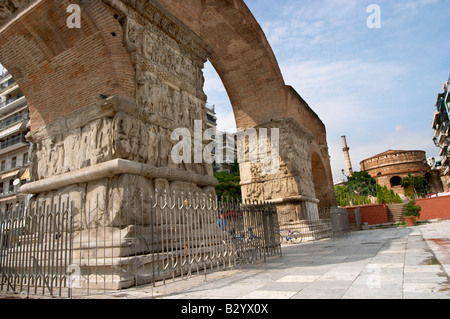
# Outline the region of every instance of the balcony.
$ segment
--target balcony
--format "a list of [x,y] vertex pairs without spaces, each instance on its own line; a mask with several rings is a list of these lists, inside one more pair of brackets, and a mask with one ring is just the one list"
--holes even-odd
[[0,84],[0,94],[4,92],[3,91],[7,89],[16,84],[16,82],[12,76],[9,80],[5,81],[4,82]]
[[29,145],[29,141],[28,143],[25,138],[25,134],[22,134],[8,139],[0,143],[0,155],[3,155],[7,153],[21,148]]
[[3,161],[0,166],[0,179],[4,179],[9,177],[14,174],[18,174],[20,170],[21,170],[29,166],[29,161],[25,161],[18,159],[15,162],[11,161],[7,163]]
[[446,136],[444,132],[442,131],[441,130],[437,139],[438,142],[441,146],[444,142],[445,143]]
[[444,146],[444,147],[440,149],[439,156],[444,156],[446,153],[447,155],[448,147],[449,146]]
[[447,153],[448,154],[443,154],[445,155],[442,160],[441,163],[443,166],[447,166],[449,163],[449,154]]
[[440,113],[436,111],[435,110],[433,117],[432,124],[432,128],[436,130],[438,125],[439,125],[440,115]]
[[5,101],[0,103],[0,115],[3,114],[10,112],[16,108],[22,106],[26,104],[26,99],[22,92],[16,96]]
[[447,122],[446,120],[445,125],[443,125],[443,129],[442,129],[445,135],[449,136],[450,134],[450,123],[448,120]]
[[31,119],[30,118],[29,114],[17,114],[13,116],[6,119],[2,121],[0,121],[0,131],[2,131],[14,126],[19,123],[23,123],[24,121],[28,121]]

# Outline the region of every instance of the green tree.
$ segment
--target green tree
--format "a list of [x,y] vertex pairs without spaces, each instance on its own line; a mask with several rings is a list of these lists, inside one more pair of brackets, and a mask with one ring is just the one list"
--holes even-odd
[[361,172],[354,172],[351,177],[349,177],[347,182],[345,183],[348,188],[353,192],[359,195],[364,196],[370,196],[368,195],[376,196],[376,186],[377,184],[375,179],[371,177],[369,173],[363,171]]
[[405,195],[413,199],[421,197],[423,197],[430,192],[431,189],[427,181],[423,176],[419,175],[414,176],[411,174],[409,174],[408,177],[403,178],[400,184],[402,184],[401,185],[405,191]]
[[349,191],[347,187],[342,185],[337,185],[333,188],[335,188],[336,199],[339,206],[343,207],[350,206],[350,196]]
[[376,197],[378,203],[388,204],[391,203],[402,203],[401,197],[393,191],[384,186],[380,186],[367,172],[354,172],[353,174],[344,185],[335,186],[335,193],[338,204],[343,207],[351,205],[361,205],[370,203],[369,196],[373,196]]
[[231,164],[231,173],[227,172],[216,172],[215,177],[219,183],[216,187],[216,195],[220,198],[226,199],[226,198],[238,200],[241,200],[242,196],[241,188],[240,183],[240,176],[239,165],[235,160],[235,164]]
[[409,216],[420,217],[420,213],[422,209],[420,205],[417,205],[414,199],[405,204],[405,210],[404,214],[405,216]]
[[390,190],[385,186],[380,186],[378,183],[376,187],[377,195],[377,203],[383,204],[398,203],[402,203],[402,201],[401,197],[392,190]]

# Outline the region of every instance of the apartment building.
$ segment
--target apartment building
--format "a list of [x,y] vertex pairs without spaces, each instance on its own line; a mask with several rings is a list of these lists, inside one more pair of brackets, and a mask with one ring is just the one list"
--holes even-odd
[[443,159],[440,161],[441,179],[447,192],[450,188],[450,116],[450,76],[448,81],[444,83],[443,88],[444,92],[439,94],[436,103],[436,109],[433,116],[432,125],[434,132],[433,142],[440,150],[439,155]]
[[29,150],[30,144],[26,140],[25,136],[30,131],[30,118],[26,100],[18,85],[12,77],[7,71],[3,71],[0,77],[0,211],[8,210],[12,208],[16,205],[24,202],[25,195],[19,193],[20,186],[24,184],[29,177]]
[[[222,134],[221,147],[222,145],[222,158],[221,163],[213,162],[213,168],[215,172],[220,171],[226,171],[230,172],[232,169],[232,165],[235,161],[237,157],[237,146],[235,138],[235,134],[224,132],[217,132]],[[207,128],[217,128],[217,118],[215,110],[215,105],[206,105],[207,123]],[[216,150],[214,149],[211,155],[215,155]]]

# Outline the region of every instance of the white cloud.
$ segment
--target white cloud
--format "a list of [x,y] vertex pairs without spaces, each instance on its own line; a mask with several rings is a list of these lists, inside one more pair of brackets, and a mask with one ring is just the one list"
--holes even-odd
[[383,111],[383,104],[376,102],[399,81],[404,71],[402,67],[388,62],[379,63],[356,60],[348,60],[328,62],[324,60],[312,60],[303,62],[291,63],[285,62],[280,65],[287,84],[293,86],[319,116],[325,124],[330,132],[334,133],[345,125],[350,125],[368,118],[375,119],[383,118],[390,115]]

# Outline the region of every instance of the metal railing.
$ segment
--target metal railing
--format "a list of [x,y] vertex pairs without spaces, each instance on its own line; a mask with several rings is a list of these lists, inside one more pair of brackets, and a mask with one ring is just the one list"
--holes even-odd
[[72,216],[67,208],[68,202],[64,203],[60,202],[53,207],[43,205],[39,207],[23,206],[0,214],[0,291],[25,293],[29,295],[38,293],[62,296],[63,288],[67,287],[67,276],[66,272],[71,260],[71,238]]
[[0,103],[0,109],[3,108],[16,101],[23,97],[24,97],[24,95],[23,93],[19,93],[19,94],[5,101],[1,102]]
[[28,142],[25,137],[26,133],[25,135],[24,133],[8,139],[2,142],[0,142],[0,150],[2,150],[17,144],[22,143],[28,143]]
[[17,114],[5,120],[1,121],[0,122],[0,130],[4,130],[17,124],[21,122],[28,121],[30,120],[30,118],[29,114]]
[[291,213],[287,219],[283,215],[279,216],[280,224],[280,229],[285,233],[289,231],[297,231],[301,233],[304,241],[315,241],[326,238],[329,238],[333,236],[333,229],[331,219],[331,214],[332,208],[326,207],[320,207],[318,211],[317,215],[312,216],[308,216],[301,211],[301,209],[296,209],[294,217]]
[[113,203],[106,211],[100,195],[76,208],[69,198],[60,198],[53,202],[37,202],[0,214],[0,290],[25,294],[39,294],[64,297],[114,289],[118,289],[159,282],[178,277],[186,278],[196,274],[203,274],[261,260],[265,262],[267,257],[281,255],[281,247],[274,237],[279,228],[276,208],[270,204],[258,202],[240,203],[220,200],[201,194],[179,194],[155,191],[154,195],[147,198],[137,195],[117,202],[112,194],[107,202]]

